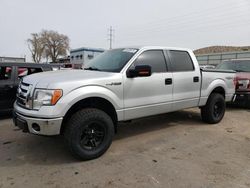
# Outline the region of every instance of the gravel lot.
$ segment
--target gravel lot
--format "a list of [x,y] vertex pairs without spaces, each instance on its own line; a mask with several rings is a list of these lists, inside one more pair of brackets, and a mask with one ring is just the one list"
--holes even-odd
[[60,137],[42,137],[23,133],[13,126],[11,119],[4,119],[0,120],[0,188],[7,187],[94,187],[162,187],[166,188],[171,187],[177,188],[182,187],[188,187],[192,188],[201,187],[226,187],[238,188],[250,187],[250,111],[245,109],[229,108],[222,122],[216,125],[212,125],[204,124],[200,119],[200,115],[198,109],[191,109],[152,117],[134,121],[131,123],[123,123],[119,126],[117,134],[110,149],[100,158],[95,160],[84,162],[76,161],[68,152],[63,144],[63,139]]

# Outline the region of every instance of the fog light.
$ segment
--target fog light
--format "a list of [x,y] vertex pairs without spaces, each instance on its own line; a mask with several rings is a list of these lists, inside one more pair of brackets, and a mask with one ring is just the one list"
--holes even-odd
[[38,132],[40,131],[40,127],[37,123],[33,123],[32,126],[33,129]]

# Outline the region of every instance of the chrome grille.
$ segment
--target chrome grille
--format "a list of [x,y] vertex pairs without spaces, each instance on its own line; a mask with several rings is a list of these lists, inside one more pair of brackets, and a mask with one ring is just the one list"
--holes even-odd
[[22,82],[19,85],[17,92],[17,104],[22,107],[27,108],[28,108],[28,105],[27,105],[29,101],[31,87],[32,85]]
[[238,88],[241,89],[247,89],[249,84],[249,80],[238,80]]

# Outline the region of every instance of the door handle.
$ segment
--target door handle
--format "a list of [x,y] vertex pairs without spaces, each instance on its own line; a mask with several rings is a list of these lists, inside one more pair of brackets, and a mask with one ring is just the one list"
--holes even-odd
[[193,82],[199,82],[199,78],[200,77],[197,76],[193,77]]
[[165,85],[171,85],[172,83],[172,78],[166,78],[165,81]]

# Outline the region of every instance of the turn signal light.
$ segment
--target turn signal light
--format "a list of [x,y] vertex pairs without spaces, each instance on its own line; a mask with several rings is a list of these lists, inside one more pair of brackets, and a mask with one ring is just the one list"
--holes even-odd
[[51,104],[54,105],[56,104],[58,100],[62,97],[62,90],[55,90],[51,99]]

